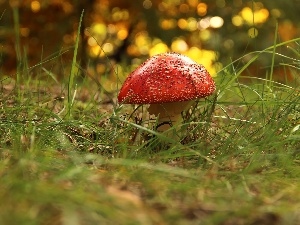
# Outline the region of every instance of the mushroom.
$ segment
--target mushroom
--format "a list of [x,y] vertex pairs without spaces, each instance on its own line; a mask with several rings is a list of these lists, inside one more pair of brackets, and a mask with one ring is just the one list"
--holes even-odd
[[125,104],[150,104],[148,111],[150,115],[153,114],[158,118],[158,122],[157,131],[164,131],[174,124],[175,124],[182,120],[181,116],[181,112],[188,108],[196,98],[202,98],[211,95],[215,90],[215,83],[208,72],[203,65],[198,64],[188,57],[177,53],[162,53],[149,58],[128,76],[120,90],[118,97],[118,102]]

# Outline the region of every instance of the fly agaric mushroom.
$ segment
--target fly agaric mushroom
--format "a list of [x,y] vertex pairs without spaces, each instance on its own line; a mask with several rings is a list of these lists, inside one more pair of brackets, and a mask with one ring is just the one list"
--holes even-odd
[[185,110],[196,98],[202,98],[211,95],[215,90],[215,83],[204,66],[198,64],[188,57],[177,53],[162,53],[154,56],[148,59],[129,75],[122,86],[118,96],[118,102],[125,104],[150,104],[148,110],[149,114],[153,114],[158,117],[158,130],[163,131],[169,128],[174,123],[180,121],[181,117],[181,112]]

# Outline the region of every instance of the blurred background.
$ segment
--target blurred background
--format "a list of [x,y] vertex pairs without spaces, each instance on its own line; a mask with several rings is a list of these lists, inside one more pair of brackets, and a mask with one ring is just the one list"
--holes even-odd
[[[238,59],[237,63],[233,63],[231,67],[232,72],[244,65],[252,56],[248,53],[262,50],[277,43],[300,37],[300,0],[247,1],[243,0],[84,0],[0,0],[0,73],[11,76],[16,73],[17,65],[22,65],[33,77],[38,64],[43,61],[42,67],[61,78],[68,76],[66,70],[71,64],[80,16],[84,8],[84,15],[81,28],[81,38],[78,56],[79,71],[84,77],[87,73],[91,76],[97,77],[111,72],[112,67],[117,68],[117,73],[126,76],[134,68],[150,56],[167,51],[175,51],[186,55],[205,66],[214,77],[227,65]],[[276,48],[277,52],[290,58],[275,56],[274,78],[281,82],[286,82],[297,74],[299,65],[294,59],[300,54],[300,43],[295,42]],[[272,64],[272,55],[266,53],[247,68],[243,75],[264,77]]]

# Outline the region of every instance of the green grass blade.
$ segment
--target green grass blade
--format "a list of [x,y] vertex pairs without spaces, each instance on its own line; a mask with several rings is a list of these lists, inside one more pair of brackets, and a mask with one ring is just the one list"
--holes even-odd
[[75,75],[76,65],[76,61],[78,50],[79,41],[80,37],[80,30],[83,17],[84,11],[84,9],[81,14],[78,28],[76,40],[74,52],[71,68],[69,79],[68,88],[68,118],[72,117],[71,116],[71,112],[73,103],[73,98],[72,96],[73,92],[72,92],[74,84]]
[[278,27],[278,23],[276,23],[276,27],[274,37],[274,42],[273,46],[274,46],[272,53],[272,58],[270,71],[270,75],[269,82],[270,80],[269,86],[271,87],[273,79],[273,74],[275,61],[276,49],[277,43]]
[[[21,73],[20,75],[21,69],[20,71],[21,65],[21,54],[20,37],[20,29],[19,16],[19,12],[18,7],[13,7],[13,17],[14,23],[15,41],[15,47],[17,63],[17,68],[16,85],[19,86],[20,84],[20,79]],[[17,88],[18,96],[18,100],[20,100],[20,91],[18,86]]]

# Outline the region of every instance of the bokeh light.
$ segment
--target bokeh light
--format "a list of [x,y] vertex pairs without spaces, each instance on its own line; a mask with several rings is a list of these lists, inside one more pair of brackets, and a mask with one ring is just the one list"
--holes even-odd
[[175,52],[182,53],[186,52],[187,51],[189,47],[185,40],[181,38],[178,38],[174,40],[171,45],[171,50]]
[[101,51],[101,47],[97,45],[94,45],[96,46],[91,46],[93,47],[89,48],[89,55],[92,57],[96,57],[100,56]]
[[213,16],[215,17],[210,18],[210,26],[213,28],[219,28],[223,26],[224,22],[223,18],[222,18],[218,16]]
[[298,28],[295,26],[291,20],[288,20],[286,19],[279,24],[278,28],[278,32],[282,41],[287,41],[292,39],[297,36],[297,32]]
[[[102,23],[95,23],[91,25],[90,30],[91,33],[94,38],[96,38],[96,40],[101,41],[106,38],[107,32],[108,30],[106,25]],[[109,29],[109,26],[108,27]]]
[[102,49],[105,54],[111,54],[112,53],[114,49],[114,45],[111,43],[107,43],[109,42],[105,43],[102,45]]
[[117,36],[119,40],[125,40],[123,39],[127,38],[128,34],[128,30],[124,28],[121,29],[117,32]]
[[150,57],[157,54],[168,52],[169,50],[168,46],[160,40],[158,39],[153,41],[153,46],[151,47],[149,51],[149,55]]
[[187,0],[187,2],[189,5],[190,6],[194,8],[196,8],[199,2],[199,0]]
[[129,55],[134,56],[146,55],[150,52],[149,51],[151,44],[151,40],[147,32],[140,32],[135,35],[134,42],[128,46],[127,51]]
[[197,20],[195,18],[191,17],[189,17],[187,21],[187,25],[186,29],[190,31],[194,31],[197,30],[198,26],[197,25]]
[[146,9],[150,9],[152,6],[152,2],[149,0],[144,0],[143,3],[143,7]]
[[36,12],[35,13],[40,11],[41,7],[40,2],[36,0],[34,1],[32,1],[31,4],[31,8],[32,12]]
[[188,13],[189,11],[189,5],[187,4],[181,4],[179,7],[180,14],[181,13]]
[[186,19],[181,18],[181,19],[178,20],[177,24],[180,29],[186,29],[188,25],[188,23]]
[[161,19],[160,22],[160,27],[165,30],[167,30],[175,28],[177,24],[176,25],[176,20],[174,19]]
[[128,20],[129,16],[129,14],[128,10],[124,9],[120,9],[119,7],[116,7],[112,9],[112,17],[113,21],[117,22],[123,20]]
[[270,11],[270,12],[273,17],[278,18],[282,16],[282,12],[278,9],[275,8]]
[[244,21],[249,25],[260,24],[266,22],[269,16],[269,12],[268,10],[264,8],[254,11],[250,8],[249,7],[245,7],[241,10],[240,14]]
[[207,7],[208,9],[207,4],[203,3],[199,3],[197,7],[197,12],[199,16],[205,16],[207,13]]
[[240,15],[236,15],[232,17],[232,24],[235,26],[239,27],[243,25],[244,23],[243,19]]
[[211,37],[211,31],[208,30],[204,30],[199,32],[199,36],[200,40],[205,41],[209,40]]
[[253,27],[249,29],[248,32],[248,36],[251,38],[256,38],[258,35],[258,30],[255,28]]
[[215,76],[217,71],[216,70],[216,66],[215,68],[214,63],[217,59],[217,55],[216,52],[209,50],[200,49],[197,47],[191,47],[185,54],[191,58],[196,62],[203,65],[209,72],[212,76]]
[[209,27],[210,25],[210,17],[208,17],[201,19],[198,23],[198,29],[203,30]]
[[22,27],[24,28],[20,28],[20,32],[21,36],[26,37],[28,37],[30,33],[30,29],[27,27]]

